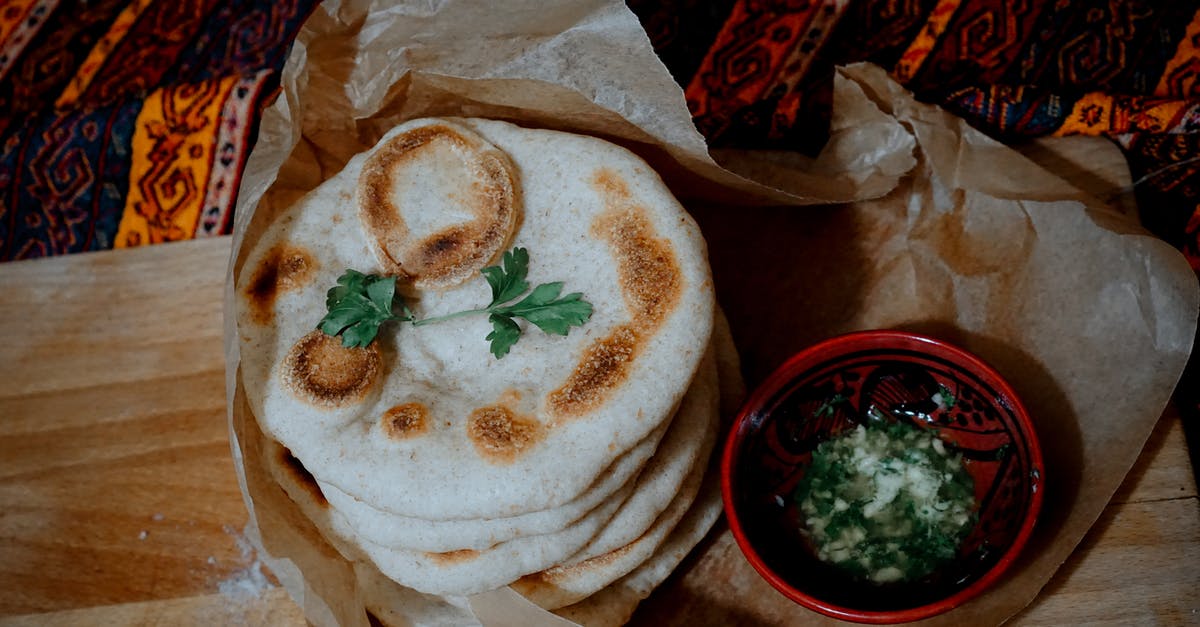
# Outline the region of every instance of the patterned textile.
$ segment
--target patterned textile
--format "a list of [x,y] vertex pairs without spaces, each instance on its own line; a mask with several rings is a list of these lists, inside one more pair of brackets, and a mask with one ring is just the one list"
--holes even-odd
[[5,0],[0,3],[0,261],[186,239],[228,233],[241,171],[255,136],[259,113],[273,94],[292,39],[316,0]]
[[661,57],[685,91],[698,126],[713,145],[817,150],[826,136],[833,64],[866,60],[879,64],[923,100],[940,104],[1005,142],[1043,135],[1090,134],[1110,137],[1122,148],[1129,162],[1144,223],[1152,231],[1184,252],[1194,268],[1200,273],[1200,59],[1200,1],[1101,0],[631,0],[631,8],[639,15]]
[[[698,126],[714,145],[818,150],[827,136],[833,64],[864,60],[879,63],[923,99],[944,105],[995,137],[1010,141],[1032,136],[1082,133],[1110,136],[1128,155],[1146,227],[1182,250],[1200,272],[1200,159],[1200,15],[1200,1],[1090,0],[630,0],[667,65],[684,89]],[[0,3],[0,261],[227,233],[242,166],[253,143],[259,111],[274,93],[278,73],[293,37],[317,0],[5,0]]]

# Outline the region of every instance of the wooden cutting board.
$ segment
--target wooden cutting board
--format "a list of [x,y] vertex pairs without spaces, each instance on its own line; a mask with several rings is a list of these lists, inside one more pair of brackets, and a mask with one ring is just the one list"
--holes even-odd
[[[223,238],[0,265],[0,478],[0,625],[304,625],[301,612],[261,568],[242,534],[247,517],[232,466],[226,423],[222,349],[222,288],[230,240]],[[1127,480],[1089,535],[1030,608],[1018,617],[1019,624],[1200,624],[1200,506],[1178,414],[1167,410]],[[704,543],[705,560],[690,560],[640,608],[635,620],[639,624],[803,624],[810,615],[784,599],[753,574],[721,524]]]

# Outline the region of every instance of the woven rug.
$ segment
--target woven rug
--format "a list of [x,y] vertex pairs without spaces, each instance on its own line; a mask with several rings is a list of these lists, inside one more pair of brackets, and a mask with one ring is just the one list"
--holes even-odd
[[259,113],[272,96],[292,39],[315,3],[311,0],[245,2],[234,0],[6,0],[0,8],[0,261],[220,235],[228,232],[242,168],[253,144]]

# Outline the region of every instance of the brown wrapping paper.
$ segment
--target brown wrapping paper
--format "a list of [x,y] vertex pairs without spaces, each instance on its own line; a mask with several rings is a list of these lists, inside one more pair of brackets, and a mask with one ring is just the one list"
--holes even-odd
[[[346,161],[399,121],[426,115],[469,115],[596,135],[621,143],[649,160],[696,215],[708,239],[719,298],[728,312],[750,384],[756,383],[794,351],[836,333],[862,328],[903,327],[950,339],[983,356],[1008,377],[1032,411],[1047,459],[1047,502],[1035,536],[1010,574],[981,598],[928,623],[1000,623],[1029,603],[1093,523],[1131,465],[1165,405],[1191,348],[1199,302],[1195,277],[1177,253],[1088,195],[934,107],[918,103],[876,67],[854,65],[837,77],[831,141],[815,160],[789,153],[723,152],[711,157],[691,123],[680,91],[655,56],[635,17],[619,2],[512,3],[500,11],[471,2],[438,2],[326,2],[301,31],[283,74],[281,95],[263,117],[258,142],[245,171],[236,220],[227,304],[245,251],[274,214],[338,171]],[[366,624],[366,612],[415,625],[483,619],[491,625],[559,621],[504,591],[472,599],[438,599],[394,589],[367,565],[350,563],[324,542],[259,467],[258,433],[236,385],[237,333],[227,307],[227,384],[234,452],[260,552],[314,624]],[[790,604],[757,578],[724,531],[716,532],[649,603],[656,623],[723,624],[748,612],[758,619],[807,624],[825,619]]]

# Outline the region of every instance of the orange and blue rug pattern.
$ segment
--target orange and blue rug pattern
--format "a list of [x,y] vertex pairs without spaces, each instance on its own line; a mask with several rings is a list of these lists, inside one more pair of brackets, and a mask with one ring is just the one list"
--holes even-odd
[[[1001,140],[1080,133],[1112,137],[1128,157],[1145,226],[1182,251],[1200,272],[1200,4],[1200,0],[1161,2],[1145,0],[629,0],[684,93],[697,125],[714,146],[818,150],[826,136],[834,64],[865,60],[881,64],[922,99],[942,105]],[[293,39],[316,0],[6,0],[0,4],[0,261],[227,234],[243,164],[254,143],[259,112],[275,93],[278,74]]]
[[630,0],[663,60],[684,89],[697,125],[714,146],[817,150],[827,136],[833,65],[865,60],[880,64],[924,101],[940,104],[996,138],[1011,142],[1038,136],[1080,134],[1108,136],[1122,148],[1130,165],[1144,224],[1154,233],[1180,249],[1200,273],[1200,67],[1200,5],[1199,1],[1107,0]]
[[255,138],[259,113],[276,90],[278,75],[296,32],[315,4],[314,0],[247,1],[231,0],[7,0],[0,8],[0,260],[13,260],[228,234],[242,169]]

